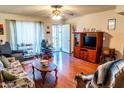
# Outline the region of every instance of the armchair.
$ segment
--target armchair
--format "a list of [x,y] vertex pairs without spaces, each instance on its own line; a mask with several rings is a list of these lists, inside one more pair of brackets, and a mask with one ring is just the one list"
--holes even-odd
[[52,56],[53,52],[52,49],[53,51],[52,47],[53,46],[49,44],[47,40],[42,40],[41,45],[41,55],[43,59],[48,59],[52,57],[53,55]]
[[116,60],[116,58],[115,49],[113,48],[103,48],[102,51],[101,58],[100,56],[101,63],[103,63],[109,61]]
[[120,60],[122,59],[119,60],[111,61],[103,64],[99,66],[98,67],[95,73],[90,74],[86,74],[82,73],[76,75],[75,77],[76,87],[79,88],[120,88],[124,87],[124,60]]

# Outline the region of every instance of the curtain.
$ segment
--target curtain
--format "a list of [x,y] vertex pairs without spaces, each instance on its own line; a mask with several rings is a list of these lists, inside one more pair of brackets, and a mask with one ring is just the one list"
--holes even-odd
[[40,48],[42,39],[44,38],[43,35],[44,37],[43,33],[44,35],[43,31],[44,33],[43,28],[43,24],[40,22],[23,21],[18,21],[10,20],[9,23],[10,31],[11,35],[10,33],[11,36],[10,39],[11,37],[10,41],[12,48],[18,50],[23,50],[32,49],[30,50],[34,53],[40,53]]
[[37,53],[40,53],[41,43],[41,42],[43,38],[43,34],[44,36],[43,31],[40,30],[43,29],[43,26],[41,26],[41,23],[37,22],[35,24],[35,30],[36,28],[35,35],[35,39],[34,42],[35,42],[34,46],[35,44],[34,48]]
[[8,37],[11,47],[12,50],[17,50],[17,38],[16,40],[17,36],[16,33],[17,35],[16,31],[16,21],[14,20],[8,21],[10,20],[6,20],[7,28],[9,35],[8,33]]

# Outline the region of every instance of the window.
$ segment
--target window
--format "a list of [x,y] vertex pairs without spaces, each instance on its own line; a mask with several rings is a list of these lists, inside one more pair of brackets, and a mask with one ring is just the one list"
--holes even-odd
[[10,40],[12,48],[18,50],[25,50],[25,51],[29,50],[29,51],[34,53],[38,53],[40,52],[40,48],[41,42],[43,38],[43,24],[40,22],[23,21],[22,21],[9,21],[10,32],[11,34]]

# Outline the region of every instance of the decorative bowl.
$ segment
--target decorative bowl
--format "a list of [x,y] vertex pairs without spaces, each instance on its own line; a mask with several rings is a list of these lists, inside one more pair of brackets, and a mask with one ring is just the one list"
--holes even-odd
[[48,66],[48,60],[41,60],[42,67],[43,66]]

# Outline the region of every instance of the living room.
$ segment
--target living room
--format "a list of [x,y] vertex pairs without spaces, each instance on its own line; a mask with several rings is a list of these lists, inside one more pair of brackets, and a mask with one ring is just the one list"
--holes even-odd
[[[0,7],[0,46],[2,46],[0,53],[1,57],[0,59],[3,63],[4,67],[8,65],[8,68],[2,68],[2,72],[3,78],[8,80],[1,80],[1,86],[9,88],[12,87],[16,88],[21,87],[25,88],[29,87],[34,88],[62,88],[95,87],[95,88],[99,87],[104,88],[119,87],[123,87],[123,63],[122,59],[124,58],[124,50],[123,35],[124,9],[124,5],[87,5],[74,6],[64,5],[22,5],[24,6],[19,5],[13,6],[5,5]],[[57,10],[64,11],[63,17],[64,16],[68,15],[62,20],[53,21],[51,18],[51,14],[53,9]],[[17,81],[13,75],[10,76],[11,78],[6,77],[5,73],[10,70],[15,71],[19,69],[19,74],[15,72]],[[119,78],[110,78],[103,80],[102,79],[107,78],[103,75],[107,73],[108,77],[112,77],[111,74],[115,77],[121,77]],[[93,74],[86,78],[84,74],[91,74],[92,72]],[[100,74],[98,73],[99,69],[103,69]],[[6,46],[6,42],[9,42],[10,45]],[[56,31],[60,31],[61,34],[57,34]],[[16,50],[12,56],[12,50]],[[6,60],[10,61],[9,64],[5,62]],[[24,78],[21,82],[20,77]],[[22,53],[23,57],[19,57]],[[13,85],[13,81],[17,83]],[[8,46],[9,47],[11,51],[8,50]],[[91,61],[89,56],[89,55],[91,55]],[[107,71],[110,72],[108,76]],[[97,77],[98,74],[102,76]],[[96,77],[101,79],[97,80]],[[63,30],[57,30],[61,28]],[[76,50],[77,46],[79,48]],[[47,53],[46,51],[51,51]],[[52,50],[52,55],[50,54]],[[20,53],[16,55],[15,53]],[[40,47],[43,46],[43,49]],[[40,53],[43,52],[43,54]]]

